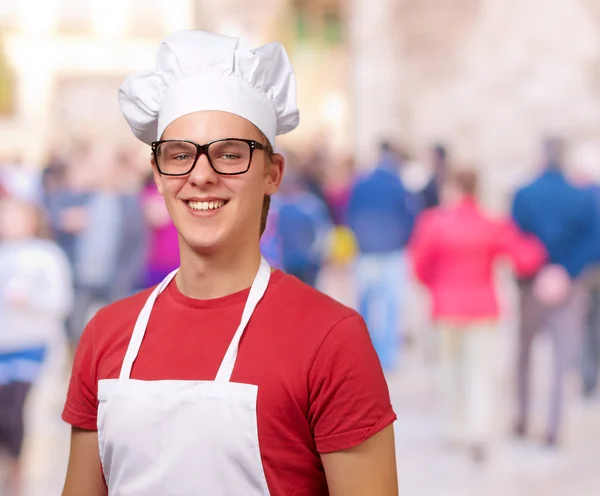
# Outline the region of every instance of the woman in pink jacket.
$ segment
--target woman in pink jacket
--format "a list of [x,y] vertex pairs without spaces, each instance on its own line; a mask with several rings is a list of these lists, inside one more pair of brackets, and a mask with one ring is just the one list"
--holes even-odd
[[531,275],[541,267],[545,260],[545,250],[537,239],[522,234],[512,222],[492,219],[481,210],[476,199],[477,187],[477,174],[464,170],[450,173],[442,192],[442,205],[425,211],[418,219],[410,246],[410,252],[414,271],[417,277],[429,290],[432,302],[432,319],[439,334],[441,375],[444,404],[446,441],[453,445],[466,443],[476,461],[482,461],[486,453],[486,445],[490,439],[495,382],[493,362],[496,351],[495,342],[500,314],[499,303],[495,288],[494,265],[501,258],[508,257],[518,275]]

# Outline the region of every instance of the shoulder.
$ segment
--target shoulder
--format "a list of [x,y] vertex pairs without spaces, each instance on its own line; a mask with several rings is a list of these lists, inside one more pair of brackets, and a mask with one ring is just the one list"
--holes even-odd
[[533,200],[535,202],[541,191],[543,193],[547,190],[546,186],[541,183],[541,179],[538,179],[532,182],[528,183],[517,189],[512,198],[513,209],[520,211]]
[[143,306],[155,287],[152,287],[141,291],[135,294],[117,301],[106,306],[99,310],[94,319],[97,323],[118,322],[132,318],[137,318]]
[[537,182],[536,180],[535,182],[531,182],[524,185],[517,189],[514,196],[516,198],[522,198],[526,196],[536,189],[542,185]]
[[420,218],[425,220],[430,221],[444,217],[447,211],[444,207],[437,206],[431,207],[424,210],[421,214]]
[[319,314],[320,317],[334,319],[356,314],[354,310],[341,303],[333,298],[314,288],[304,283],[297,278],[282,271],[274,271],[273,283],[269,288],[269,292],[273,293],[273,300],[281,304],[297,306],[308,305],[315,311],[324,312]]
[[498,216],[489,215],[486,220],[487,224],[491,229],[497,241],[504,237],[506,238],[510,238],[521,233],[520,229],[518,225],[512,218],[498,215]]
[[517,195],[524,195],[535,194],[536,192],[550,188],[563,187],[567,185],[567,184],[562,175],[542,171],[542,172],[535,176],[531,177],[519,188],[517,190]]
[[40,238],[38,239],[34,239],[28,242],[28,248],[31,250],[35,250],[41,253],[48,253],[52,254],[61,253],[62,251],[58,245],[53,240]]
[[53,241],[44,239],[37,239],[28,244],[26,251],[32,262],[40,265],[49,264],[68,264],[68,260],[65,253],[61,247]]
[[426,209],[420,213],[417,219],[417,223],[421,228],[431,228],[438,225],[444,221],[448,216],[448,211],[441,207],[432,207]]
[[91,334],[91,340],[99,344],[115,342],[125,334],[130,335],[132,331],[138,316],[150,294],[154,288],[149,288],[131,296],[117,301],[100,309],[91,320],[85,331]]
[[336,359],[348,362],[363,356],[375,357],[370,366],[375,364],[376,368],[380,367],[374,353],[369,333],[364,320],[358,312],[317,290],[301,282],[295,277],[279,272],[280,280],[269,288],[270,293],[267,299],[268,304],[263,307],[260,319],[264,321],[266,315],[272,328],[277,329],[278,339],[286,342],[286,347],[295,350],[295,357],[300,360],[310,359],[313,363],[317,356],[323,372],[331,369]]
[[265,305],[260,313],[264,316],[268,316],[269,321],[274,325],[293,330],[289,335],[302,336],[302,340],[320,341],[339,323],[346,319],[360,318],[359,314],[354,310],[297,279],[297,278],[277,270],[274,274],[274,281],[269,288],[266,295]]
[[372,172],[368,174],[363,174],[357,177],[354,182],[352,189],[355,192],[360,190],[365,187],[370,185],[373,181],[375,176],[374,177],[374,172]]

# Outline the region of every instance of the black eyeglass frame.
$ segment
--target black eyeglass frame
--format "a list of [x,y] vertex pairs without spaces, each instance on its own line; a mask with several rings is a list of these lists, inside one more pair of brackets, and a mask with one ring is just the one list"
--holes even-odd
[[[247,173],[250,168],[255,150],[265,150],[265,146],[257,141],[253,140],[238,138],[224,138],[211,141],[203,145],[201,145],[192,140],[178,139],[159,140],[151,143],[151,148],[156,166],[160,174],[165,176],[178,177],[189,175],[195,167],[199,159],[203,154],[206,155],[208,161],[212,169],[218,174],[228,176],[239,175]],[[208,153],[208,149],[212,144],[226,141],[236,141],[243,142],[249,145],[250,149],[250,155],[246,169],[242,171],[229,173],[217,171]],[[196,146],[196,155],[193,164],[187,172],[174,174],[172,173],[166,173],[161,170],[157,154],[158,148],[162,143],[169,143],[167,142],[188,143]]]

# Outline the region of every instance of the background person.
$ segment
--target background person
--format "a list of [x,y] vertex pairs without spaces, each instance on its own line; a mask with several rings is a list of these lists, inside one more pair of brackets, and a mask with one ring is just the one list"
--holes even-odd
[[528,433],[530,394],[530,356],[534,339],[544,328],[548,331],[552,341],[553,353],[552,384],[549,413],[545,443],[553,448],[558,442],[563,409],[564,378],[569,367],[574,360],[580,345],[583,326],[583,287],[581,281],[584,274],[595,262],[597,255],[597,228],[599,224],[597,203],[592,193],[574,185],[565,177],[563,159],[564,145],[558,137],[545,140],[543,151],[543,169],[537,178],[517,191],[512,203],[512,216],[521,230],[534,235],[542,241],[548,254],[548,264],[534,277],[522,278],[519,282],[520,304],[520,329],[517,358],[517,416],[514,428],[516,436],[523,437]]
[[0,172],[0,249],[0,454],[8,469],[8,482],[0,491],[5,496],[18,496],[23,494],[21,488],[21,455],[25,431],[24,408],[32,386],[36,381],[47,354],[50,343],[58,341],[64,332],[64,321],[71,308],[73,298],[69,263],[63,251],[52,241],[47,239],[48,231],[41,209],[42,197],[41,185],[36,175],[13,169]]

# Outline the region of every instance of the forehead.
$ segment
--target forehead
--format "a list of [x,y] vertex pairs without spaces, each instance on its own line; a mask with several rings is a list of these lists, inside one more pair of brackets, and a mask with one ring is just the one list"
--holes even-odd
[[247,120],[234,114],[218,111],[201,111],[183,115],[168,125],[160,139],[187,139],[195,141],[201,144],[217,139],[228,138],[241,138],[262,141],[262,134],[254,124]]

